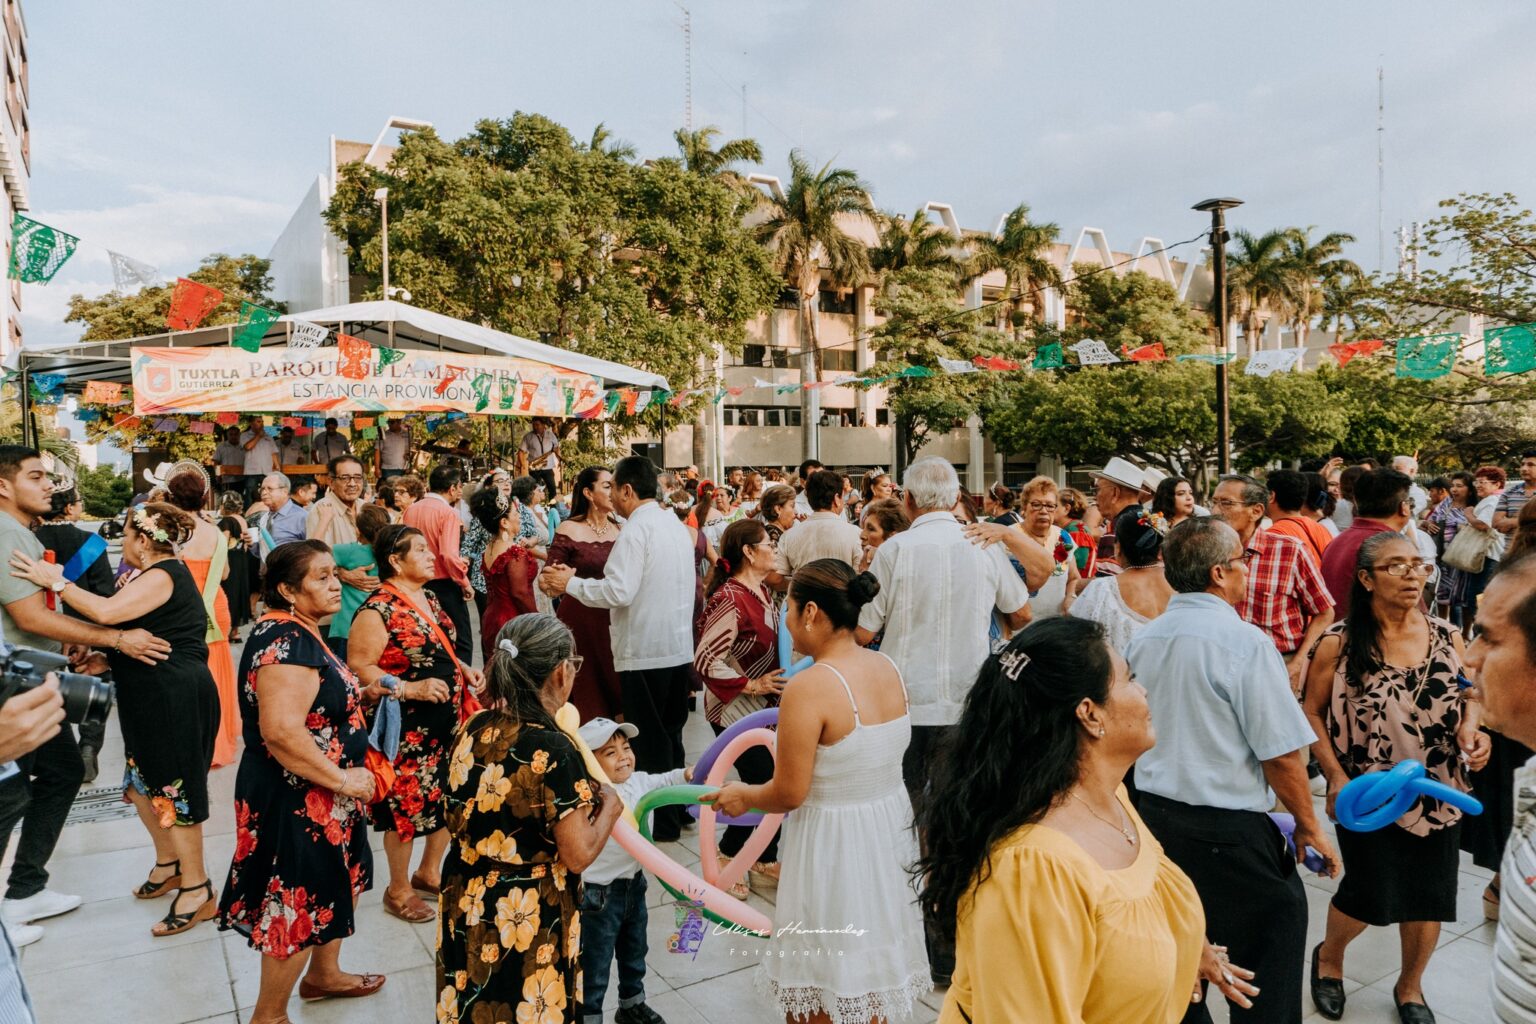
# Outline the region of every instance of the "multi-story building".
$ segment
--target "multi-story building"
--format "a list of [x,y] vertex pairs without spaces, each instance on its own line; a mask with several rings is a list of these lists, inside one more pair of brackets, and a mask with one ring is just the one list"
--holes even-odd
[[[895,462],[896,439],[883,388],[824,387],[817,391],[817,423],[805,424],[799,393],[775,390],[800,381],[798,298],[792,289],[784,292],[773,308],[748,325],[748,340],[740,355],[721,355],[724,386],[742,391],[705,413],[705,470],[727,466],[781,466],[799,463],[807,429],[815,430],[819,457],[829,465],[852,468],[889,467]],[[274,295],[295,312],[357,301],[367,283],[350,275],[345,245],[329,231],[321,215],[334,193],[341,168],[355,160],[386,167],[395,149],[386,143],[392,132],[422,127],[425,122],[390,117],[372,144],[330,138],[326,171],[318,176],[271,250]],[[1143,237],[1133,251],[1115,251],[1103,229],[1084,227],[1070,244],[1052,245],[1048,257],[1069,277],[1073,265],[1111,267],[1118,275],[1138,270],[1169,283],[1190,303],[1204,308],[1211,296],[1211,279],[1203,251],[1187,248],[1170,255],[1159,238]],[[823,375],[829,379],[865,371],[877,362],[870,335],[882,319],[875,309],[875,281],[839,289],[827,281],[819,294],[818,334],[823,351]],[[1017,481],[1040,472],[1065,480],[1071,468],[1031,452],[997,452],[974,420],[932,438],[922,453],[942,455],[963,468],[967,485],[978,490],[994,479]],[[1004,275],[998,270],[971,281],[965,292],[966,305],[991,309],[999,327],[1004,326]],[[693,427],[685,424],[668,431],[663,458],[670,467],[694,463]],[[927,207],[961,247],[970,232],[961,227],[951,205],[931,201]],[[1039,315],[1063,327],[1071,315],[1062,293],[1047,289]],[[879,225],[866,218],[849,218],[843,226],[870,246],[878,243]],[[781,187],[774,178],[753,176],[766,189]]]
[[[5,113],[0,135],[0,208],[4,212],[6,265],[9,266],[11,230],[15,213],[29,210],[30,146],[28,56],[26,30],[19,0],[3,0],[3,13],[0,17],[1,42],[5,69]],[[22,346],[20,316],[22,295],[19,281],[8,278],[5,298],[2,304],[4,323],[0,330],[0,358],[5,358]]]

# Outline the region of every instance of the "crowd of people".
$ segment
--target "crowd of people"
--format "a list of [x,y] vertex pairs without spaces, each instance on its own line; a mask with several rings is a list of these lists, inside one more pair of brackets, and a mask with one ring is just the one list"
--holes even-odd
[[[1536,824],[1515,783],[1536,741],[1536,701],[1523,691],[1536,662],[1536,452],[1525,453],[1510,487],[1500,467],[1423,479],[1411,459],[1221,476],[1208,487],[1115,458],[1092,475],[1092,497],[1047,477],[966,493],[953,465],[920,458],[900,478],[875,471],[860,479],[809,461],[795,471],[734,469],[719,483],[660,469],[639,455],[576,473],[563,490],[557,444],[544,423],[522,445],[530,473],[413,472],[406,436],[367,466],[332,429],[315,437],[327,456],[324,491],[275,468],[300,455],[232,428],[214,472],[172,466],[126,517],[120,566],[65,572],[82,536],[75,494],[55,489],[35,451],[0,447],[0,626],[11,643],[66,653],[113,681],[128,768],[122,786],[150,837],[154,858],[134,896],[171,899],[154,935],[174,935],[212,920],[243,935],[262,958],[255,1024],[280,1023],[295,989],[305,999],[363,997],[386,983],[381,973],[343,971],[357,896],[376,884],[369,830],[384,833],[383,911],[410,923],[437,922],[439,1022],[598,1020],[615,1001],[623,1024],[657,1024],[646,1001],[647,889],[644,871],[611,837],[615,822],[649,790],[692,780],[682,735],[692,711],[718,735],[759,710],[778,708],[777,746],[750,748],[735,764],[737,778],[701,797],[724,815],[789,814],[729,894],[774,893],[776,925],[763,945],[760,992],[788,1020],[901,1020],[931,986],[947,987],[941,1021],[1206,1021],[1208,998],[1229,1001],[1232,1020],[1299,1021],[1306,995],[1325,1019],[1340,1019],[1349,943],[1370,926],[1398,926],[1403,955],[1393,994],[1402,1021],[1433,1021],[1422,985],[1443,922],[1455,920],[1460,852],[1497,874],[1484,895],[1484,913],[1500,922],[1495,1001],[1506,1020],[1536,1020]],[[0,845],[22,824],[3,909],[10,941],[20,947],[42,935],[34,922],[71,911],[80,899],[48,889],[45,866],[76,792],[104,741],[67,725],[0,783]],[[1374,833],[1338,829],[1336,850],[1313,800],[1328,814],[1351,779],[1415,758],[1431,778],[1482,797],[1479,818],[1427,799]],[[206,863],[201,828],[210,815],[208,773],[235,762],[235,855],[225,866]],[[1322,942],[1306,950],[1308,908],[1297,864],[1310,847],[1338,880]],[[650,835],[676,841],[696,820],[676,805],[653,811]],[[725,826],[718,845],[722,866],[748,846],[751,828]],[[216,492],[240,451],[239,489]],[[572,704],[579,738],[555,721]]]

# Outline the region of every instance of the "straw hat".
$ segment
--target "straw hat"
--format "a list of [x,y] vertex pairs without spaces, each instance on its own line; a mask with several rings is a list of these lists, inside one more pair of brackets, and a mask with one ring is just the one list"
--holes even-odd
[[1089,474],[1094,479],[1103,479],[1134,492],[1138,492],[1143,486],[1145,471],[1123,458],[1114,457],[1100,470]]

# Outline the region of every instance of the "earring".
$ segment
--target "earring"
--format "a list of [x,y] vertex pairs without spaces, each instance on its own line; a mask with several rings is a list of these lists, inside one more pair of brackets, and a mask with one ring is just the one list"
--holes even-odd
[[1101,739],[1107,734],[1105,728],[1101,727],[1098,734]]

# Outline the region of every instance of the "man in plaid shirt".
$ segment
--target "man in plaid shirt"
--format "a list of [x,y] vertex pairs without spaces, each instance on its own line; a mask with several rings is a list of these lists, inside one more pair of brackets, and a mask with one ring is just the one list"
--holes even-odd
[[1262,528],[1268,499],[1268,489],[1252,477],[1241,475],[1223,476],[1212,501],[1213,510],[1238,533],[1244,544],[1248,578],[1245,598],[1237,606],[1237,614],[1269,635],[1286,662],[1293,691],[1300,693],[1307,654],[1316,640],[1334,620],[1334,604],[1317,564],[1297,539]]

